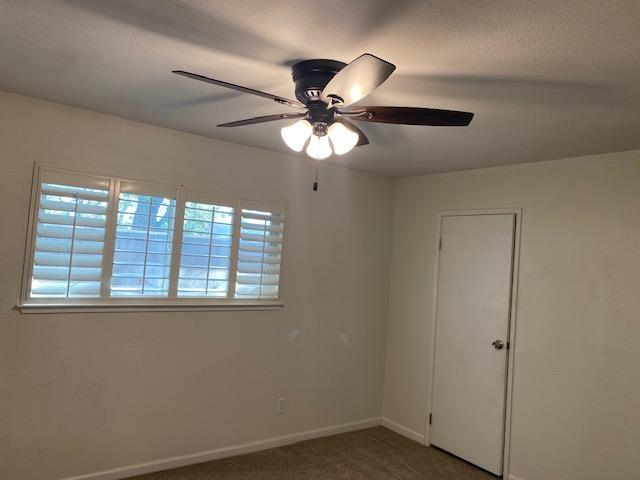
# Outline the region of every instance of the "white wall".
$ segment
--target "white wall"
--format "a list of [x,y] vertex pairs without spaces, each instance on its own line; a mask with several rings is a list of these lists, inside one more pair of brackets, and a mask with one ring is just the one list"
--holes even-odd
[[514,405],[512,431],[511,474],[526,480],[620,480],[640,477],[640,266],[640,150],[557,161],[401,179],[396,184],[389,323],[383,416],[409,429],[423,435],[429,406],[428,375],[431,369],[432,279],[435,249],[435,214],[440,210],[523,207],[523,213],[515,353]]
[[[314,162],[301,157],[285,156],[0,92],[0,389],[0,478],[10,480],[58,478],[211,449],[378,416],[381,412],[388,287],[393,186],[389,178],[322,165],[320,191],[312,192]],[[287,305],[280,311],[241,312],[23,315],[11,309],[18,299],[33,161],[153,181],[181,184],[201,190],[289,200],[281,292]],[[288,397],[289,413],[275,415],[275,398]]]

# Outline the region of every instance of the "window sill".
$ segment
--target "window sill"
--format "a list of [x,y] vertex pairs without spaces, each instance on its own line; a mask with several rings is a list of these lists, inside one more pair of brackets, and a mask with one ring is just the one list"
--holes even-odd
[[42,313],[116,313],[139,312],[150,312],[227,311],[272,311],[282,309],[285,305],[277,301],[267,301],[215,303],[194,302],[190,303],[183,303],[175,302],[169,303],[139,302],[105,303],[25,303],[16,305],[14,308],[25,314]]

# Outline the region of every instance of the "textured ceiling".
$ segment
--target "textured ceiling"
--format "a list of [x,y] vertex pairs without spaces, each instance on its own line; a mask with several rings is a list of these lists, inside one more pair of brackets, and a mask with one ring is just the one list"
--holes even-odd
[[171,75],[171,69],[183,69],[293,98],[290,64],[297,59],[331,58],[348,62],[366,51],[397,64],[395,75],[361,103],[457,109],[476,112],[476,118],[468,128],[449,128],[360,124],[372,143],[330,161],[348,167],[397,176],[516,163],[640,148],[640,1],[565,0],[551,1],[483,0],[403,1],[399,0],[233,1],[139,0],[0,0],[0,89],[275,151],[287,152],[278,130],[292,121],[225,129],[215,124],[260,115],[283,112],[287,109],[270,101]]

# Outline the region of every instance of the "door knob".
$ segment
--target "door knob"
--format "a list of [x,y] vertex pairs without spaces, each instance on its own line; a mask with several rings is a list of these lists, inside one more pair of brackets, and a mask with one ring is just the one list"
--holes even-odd
[[497,350],[502,350],[504,347],[504,342],[501,340],[496,340],[492,342],[493,347]]

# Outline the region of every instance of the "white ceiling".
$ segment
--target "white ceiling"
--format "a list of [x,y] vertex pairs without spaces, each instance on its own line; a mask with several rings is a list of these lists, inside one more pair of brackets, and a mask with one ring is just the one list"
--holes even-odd
[[0,89],[275,151],[288,152],[278,133],[284,122],[223,129],[215,124],[288,110],[274,102],[171,75],[171,69],[182,69],[294,98],[289,65],[296,59],[331,58],[348,62],[367,51],[397,64],[397,70],[385,84],[360,103],[455,109],[476,112],[476,118],[468,128],[417,127],[359,123],[372,142],[332,161],[348,167],[398,176],[525,162],[640,148],[640,2],[636,0],[565,0],[551,1],[449,0],[433,1],[409,0],[221,1],[167,0],[0,0]]

